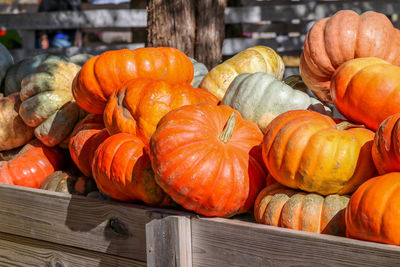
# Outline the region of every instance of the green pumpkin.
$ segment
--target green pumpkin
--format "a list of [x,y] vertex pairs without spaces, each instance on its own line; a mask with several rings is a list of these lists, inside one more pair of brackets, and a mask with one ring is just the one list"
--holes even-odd
[[206,66],[202,63],[199,62],[194,59],[189,57],[193,65],[194,71],[194,76],[192,80],[191,85],[196,88],[198,87],[204,77],[208,72],[208,70]]
[[69,60],[71,62],[82,67],[86,62],[88,60],[92,57],[93,57],[93,55],[85,53],[81,54],[77,54],[73,56],[70,57]]
[[0,44],[0,84],[2,84],[2,82],[6,75],[7,71],[13,64],[13,58],[12,56],[4,45]]
[[44,60],[40,66],[36,68],[34,72],[28,75],[22,80],[21,85],[20,97],[22,102],[19,111],[20,116],[27,125],[35,128],[34,134],[44,144],[51,147],[57,145],[67,138],[82,115],[82,111],[76,103],[73,98],[71,86],[76,73],[80,70],[79,66],[60,57],[52,56]]
[[75,195],[83,195],[85,196],[91,192],[97,191],[97,187],[95,182],[92,178],[88,178],[84,176],[80,176],[72,173],[68,171],[57,171],[46,177],[46,179],[41,183],[40,189],[49,190],[51,191],[67,193]]
[[227,105],[239,111],[243,118],[255,122],[264,133],[268,124],[277,116],[287,111],[300,109],[304,110],[309,109],[328,115],[332,114],[328,106],[323,105],[320,101],[309,96],[300,90],[296,90],[284,83],[278,80],[272,75],[262,72],[258,72],[252,74],[246,73],[238,75],[231,83],[222,101],[222,105]]

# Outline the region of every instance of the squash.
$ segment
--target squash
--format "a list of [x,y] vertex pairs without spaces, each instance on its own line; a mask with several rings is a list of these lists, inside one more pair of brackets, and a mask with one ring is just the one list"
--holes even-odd
[[8,69],[13,65],[14,61],[12,56],[6,47],[2,44],[0,44],[0,85],[2,84],[3,80],[5,77]]
[[345,214],[346,230],[346,236],[351,238],[396,245],[400,245],[400,173],[396,172],[392,172],[369,180],[363,184],[355,191],[350,200]]
[[284,64],[282,58],[271,48],[264,46],[256,46],[245,49],[231,58],[216,66],[204,77],[199,86],[199,87],[207,90],[214,94],[220,100],[223,98],[228,87],[237,75],[245,73],[265,72],[275,77],[276,79],[281,80],[284,73]]
[[372,149],[372,157],[375,165],[380,175],[382,175],[391,172],[399,172],[400,170],[400,112],[389,117],[383,121],[376,132]]
[[33,73],[27,76],[22,80],[21,85],[20,97],[22,102],[19,109],[19,113],[24,122],[29,126],[35,128],[34,133],[36,137],[47,146],[53,146],[57,145],[67,138],[81,117],[83,113],[73,99],[71,89],[71,85],[74,78],[80,67],[61,58],[48,56],[42,63]]
[[346,62],[337,69],[332,78],[331,89],[332,98],[336,107],[345,117],[354,122],[363,124],[375,131],[384,120],[391,115],[400,112],[400,67],[391,64],[381,59],[375,58],[358,58]]
[[147,147],[149,141],[160,119],[171,110],[181,106],[206,102],[216,104],[218,103],[218,99],[206,90],[198,88],[193,88],[190,84],[180,83],[171,83],[164,80],[155,80],[143,78],[138,78],[129,81],[122,85],[109,100],[104,111],[104,122],[106,127],[110,134],[114,134],[123,132],[134,134],[142,140]]
[[345,210],[351,197],[347,196],[342,196],[335,194],[324,197],[320,195],[312,193],[308,193],[287,188],[279,184],[274,184],[263,189],[257,197],[254,207],[254,215],[257,223],[280,227],[317,233],[327,234],[341,236],[345,236]]
[[134,135],[125,133],[120,133],[111,136],[101,143],[95,152],[92,164],[92,174],[100,191],[114,199],[122,201],[141,201],[151,206],[167,207],[172,205],[172,201],[156,183],[154,177],[154,173],[151,167],[149,157],[144,151],[145,146],[141,140]]
[[24,145],[33,138],[34,129],[26,125],[18,113],[19,108],[21,104],[19,93],[14,93],[8,96],[0,98],[0,151],[8,150],[16,148]]
[[289,110],[304,109],[319,109],[329,114],[330,109],[317,100],[308,96],[306,93],[296,90],[282,82],[276,79],[271,75],[266,73],[259,72],[252,74],[247,73],[238,75],[232,82],[227,90],[225,95],[221,103],[224,105],[228,105],[240,112],[244,119],[254,121],[263,132],[271,121],[280,114]]
[[175,202],[187,209],[206,216],[221,216],[228,217],[251,210],[258,192],[265,186],[267,171],[262,163],[260,145],[262,138],[262,134],[257,125],[250,121],[244,120],[238,112],[225,105],[218,106],[207,103],[202,103],[195,105],[186,105],[168,112],[160,121],[150,141],[150,156],[157,183]]
[[194,70],[194,74],[191,84],[193,87],[197,88],[204,77],[208,72],[208,70],[206,66],[202,63],[201,63],[190,57],[189,58],[193,65]]
[[374,136],[374,132],[359,126],[344,122],[337,124],[329,117],[312,111],[302,110],[296,110],[283,113],[276,118],[268,125],[263,141],[263,158],[269,172],[281,184],[291,188],[303,190],[307,192],[314,192],[322,195],[337,194],[343,195],[353,193],[361,183],[375,176],[377,172],[372,160],[371,152]]
[[74,97],[80,107],[90,113],[98,114],[102,114],[107,102],[116,89],[120,88],[122,84],[129,80],[140,77],[154,79],[163,79],[175,83],[191,83],[193,76],[193,66],[188,57],[183,53],[176,49],[168,47],[159,47],[157,48],[149,47],[132,50],[124,49],[104,52],[103,54],[93,57],[86,62],[74,80],[72,89]]
[[80,176],[70,171],[55,171],[55,172],[46,177],[44,181],[41,183],[40,188],[41,189],[57,192],[68,193],[74,195],[81,195],[85,196],[91,192],[97,191],[97,187],[95,181],[92,179],[84,176]]
[[392,24],[386,15],[371,11],[366,12],[360,15],[353,11],[349,10],[342,10],[335,13],[331,18],[325,18],[315,23],[311,29],[307,34],[304,44],[304,48],[300,61],[300,72],[303,79],[306,84],[314,93],[319,99],[325,102],[332,103],[330,91],[330,85],[332,76],[337,68],[345,62],[354,58],[375,57],[383,59],[396,65],[400,65],[400,32]]
[[44,146],[39,140],[35,139],[26,144],[11,160],[0,162],[0,183],[7,184],[16,185],[35,188],[39,188],[44,179],[53,172],[61,168],[64,158],[62,152],[57,148],[52,148]]
[[76,54],[70,57],[69,58],[69,62],[73,63],[80,66],[81,68],[91,57],[92,59],[93,55],[85,53],[81,53],[83,54]]

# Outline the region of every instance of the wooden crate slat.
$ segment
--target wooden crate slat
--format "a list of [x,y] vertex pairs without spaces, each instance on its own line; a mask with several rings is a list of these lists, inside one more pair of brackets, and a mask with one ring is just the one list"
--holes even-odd
[[220,218],[194,218],[191,225],[192,235],[193,266],[321,266],[397,266],[400,262],[400,247],[345,238],[305,232],[239,221]]
[[112,267],[123,266],[142,267],[146,266],[146,263],[130,259],[105,254],[56,244],[18,236],[2,233],[0,233],[0,266],[24,266],[28,267],[37,266],[79,266],[92,267],[103,266]]
[[146,243],[145,225],[153,219],[163,217],[165,213],[179,214],[179,211],[170,211],[135,205],[100,200],[41,190],[8,185],[0,185],[0,232],[71,246],[124,257],[141,261],[146,261]]

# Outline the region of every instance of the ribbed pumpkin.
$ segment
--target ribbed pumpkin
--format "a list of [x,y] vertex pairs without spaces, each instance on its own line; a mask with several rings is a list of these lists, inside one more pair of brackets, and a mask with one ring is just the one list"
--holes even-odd
[[70,154],[73,161],[79,169],[84,175],[88,177],[92,177],[92,164],[94,155],[96,150],[100,144],[104,141],[110,136],[103,123],[102,115],[94,114],[90,114],[83,120],[77,124],[70,139],[69,148]]
[[355,122],[364,124],[369,128],[375,131],[379,126],[383,120],[392,115],[400,112],[400,67],[392,65],[385,61],[377,58],[359,58],[348,61],[339,67],[332,78],[331,91],[334,104],[343,115],[350,120]]
[[0,85],[1,85],[8,69],[13,65],[14,61],[12,56],[4,45],[0,44]]
[[364,128],[344,122],[337,124],[329,117],[312,111],[298,110],[285,112],[273,120],[267,127],[263,142],[263,158],[269,172],[280,183],[294,189],[298,188],[308,192],[315,192],[323,195],[334,194],[350,194],[361,184],[377,174],[372,160],[371,151],[374,136],[374,132]]
[[377,131],[374,139],[374,143],[372,149],[372,157],[376,167],[378,171],[381,175],[391,172],[399,172],[400,170],[400,112],[385,119],[379,127]]
[[104,122],[106,127],[110,134],[114,134],[122,132],[136,134],[144,143],[147,146],[151,137],[155,130],[158,122],[163,116],[171,110],[181,106],[205,102],[217,104],[219,100],[208,91],[198,88],[193,88],[190,84],[182,83],[172,83],[162,80],[155,80],[143,78],[137,78],[129,81],[122,85],[110,99],[104,111]]
[[45,180],[41,183],[40,188],[41,189],[57,192],[69,193],[73,195],[81,195],[85,196],[91,192],[97,191],[97,187],[95,181],[92,179],[84,176],[80,176],[76,174],[69,171],[56,171],[45,178]]
[[39,188],[44,179],[49,175],[60,168],[63,163],[63,153],[57,148],[52,148],[44,146],[39,140],[35,139],[24,146],[18,154],[8,161],[0,161],[0,183],[16,185],[35,188]]
[[231,58],[216,66],[204,77],[199,86],[199,87],[207,90],[214,94],[220,100],[223,98],[228,87],[237,75],[245,73],[265,72],[275,77],[276,79],[281,80],[284,73],[284,64],[282,58],[271,48],[264,46],[255,46],[246,49],[240,52]]
[[86,62],[76,77],[74,81],[72,89],[74,97],[81,108],[91,113],[98,114],[102,114],[106,104],[111,95],[126,81],[139,77],[155,79],[163,79],[174,83],[179,82],[191,83],[193,76],[193,66],[188,57],[183,53],[176,49],[168,47],[160,47],[156,48],[148,47],[131,50],[125,49],[105,52],[98,56],[93,57]]
[[355,58],[370,57],[375,57],[384,59],[396,65],[400,65],[400,33],[392,24],[386,15],[371,11],[366,12],[360,15],[350,10],[341,10],[329,18],[325,18],[317,22],[307,34],[300,62],[300,72],[304,81],[308,86],[320,100],[331,103],[330,86],[331,78],[336,69],[342,64],[347,61]]
[[349,197],[335,194],[324,197],[320,195],[312,193],[308,193],[287,188],[279,184],[274,184],[263,189],[257,197],[254,207],[254,215],[257,223],[280,227],[317,233],[336,235],[341,236],[345,236],[345,210],[349,201]]
[[79,66],[57,57],[48,57],[33,73],[27,76],[22,80],[21,85],[20,97],[22,102],[19,109],[19,113],[25,123],[31,127],[35,127],[34,135],[47,146],[54,146],[60,143],[67,138],[82,115],[82,111],[73,99],[71,88],[72,82],[76,74],[80,68]]
[[185,208],[206,216],[230,216],[250,210],[259,191],[265,186],[266,172],[261,160],[260,145],[262,138],[262,134],[257,125],[250,121],[244,120],[238,112],[227,106],[218,106],[205,103],[196,105],[188,105],[173,110],[166,114],[160,121],[150,143],[151,159],[157,182],[172,199]]
[[221,103],[230,106],[240,112],[244,119],[250,120],[256,123],[263,132],[271,121],[278,115],[290,110],[304,109],[315,109],[319,108],[327,112],[331,112],[329,108],[316,99],[309,97],[306,93],[296,90],[266,73],[259,72],[252,74],[247,73],[238,75],[231,83]]
[[21,146],[25,144],[33,138],[33,133],[34,129],[26,125],[18,113],[19,108],[21,104],[19,93],[15,93],[5,97],[0,98],[0,151],[13,149]]
[[157,184],[154,178],[154,173],[151,167],[149,156],[144,151],[145,146],[141,140],[132,134],[120,133],[109,137],[99,146],[95,153],[92,164],[92,173],[98,187],[102,192],[114,199],[124,201],[141,201],[152,206],[170,206],[172,203],[170,199]]
[[201,63],[190,57],[189,58],[193,65],[194,70],[194,74],[191,84],[193,87],[197,88],[204,77],[208,72],[208,70],[206,66],[202,63]]
[[396,172],[392,172],[369,180],[360,186],[353,194],[348,205],[345,218],[346,222],[346,236],[353,238],[396,245],[400,245],[400,173]]

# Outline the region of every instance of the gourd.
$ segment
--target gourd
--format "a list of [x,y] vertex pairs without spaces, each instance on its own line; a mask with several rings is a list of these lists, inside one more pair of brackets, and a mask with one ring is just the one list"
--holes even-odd
[[193,65],[194,70],[194,74],[191,84],[193,87],[197,88],[204,77],[208,72],[208,70],[206,66],[202,63],[201,63],[190,57],[189,58]]
[[13,57],[12,56],[6,47],[2,44],[0,44],[0,85],[2,84],[3,80],[4,79],[8,69],[13,65],[14,61]]
[[74,195],[81,195],[85,196],[91,192],[97,191],[97,187],[95,182],[93,179],[73,173],[70,171],[55,171],[55,172],[46,177],[44,181],[41,183],[40,188],[41,189],[57,192],[68,193]]

